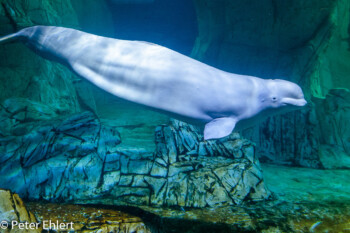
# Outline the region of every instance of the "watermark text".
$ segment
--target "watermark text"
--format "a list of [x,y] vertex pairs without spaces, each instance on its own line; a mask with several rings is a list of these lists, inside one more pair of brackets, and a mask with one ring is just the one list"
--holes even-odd
[[11,222],[5,221],[1,221],[0,224],[0,229],[11,229],[30,230],[40,229],[47,230],[71,230],[75,229],[73,227],[74,223],[72,222],[59,222],[58,220],[54,221],[50,220],[44,220],[40,223],[32,222],[27,222],[9,221]]

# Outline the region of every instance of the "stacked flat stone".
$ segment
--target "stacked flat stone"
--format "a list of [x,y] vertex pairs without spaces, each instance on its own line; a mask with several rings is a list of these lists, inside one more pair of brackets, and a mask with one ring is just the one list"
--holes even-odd
[[211,141],[203,141],[203,137],[195,127],[178,121],[172,121],[170,125],[159,126],[156,130],[156,151],[150,151],[123,147],[119,133],[116,129],[106,125],[102,125],[96,115],[90,112],[85,112],[61,118],[53,115],[48,119],[49,110],[35,102],[12,99],[11,105],[4,103],[0,115],[0,124],[4,125],[0,143],[0,187],[10,189],[23,197],[35,200],[62,201],[80,203],[94,203],[120,205],[143,205],[197,207],[218,206],[239,204],[245,201],[259,201],[269,197],[269,193],[265,188],[261,171],[254,147],[250,141],[241,138],[236,133],[223,140]]

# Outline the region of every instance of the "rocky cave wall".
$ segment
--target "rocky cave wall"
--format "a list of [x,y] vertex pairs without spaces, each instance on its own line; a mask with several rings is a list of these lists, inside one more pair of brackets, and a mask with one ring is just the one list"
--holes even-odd
[[[0,52],[3,56],[0,60],[1,83],[0,90],[0,103],[6,99],[16,97],[25,98],[43,103],[52,108],[56,109],[57,113],[63,114],[68,114],[74,112],[79,112],[81,108],[96,111],[95,99],[92,96],[92,89],[91,85],[75,76],[66,67],[44,59],[38,56],[20,43],[0,45]],[[49,25],[69,27],[83,30],[102,35],[113,35],[114,31],[111,25],[112,21],[104,2],[94,1],[73,1],[69,0],[59,1],[55,0],[49,1],[31,0],[33,1],[2,0],[0,6],[0,31],[1,35],[6,35],[25,27],[37,25]]]
[[320,53],[319,58],[315,63],[312,75],[311,74],[310,82],[312,94],[317,97],[325,97],[330,89],[335,88],[345,88],[350,89],[350,80],[348,77],[350,73],[350,68],[349,64],[350,60],[350,24],[349,26],[350,18],[350,2],[346,0],[335,1],[335,5],[332,11],[329,19],[332,25],[332,34],[330,39],[326,45],[324,50]]
[[[350,73],[349,30],[349,2],[345,0],[332,1],[328,0],[296,1],[261,0],[239,1],[223,0],[219,1],[205,0],[195,0],[199,27],[199,34],[192,52],[192,56],[200,60],[230,72],[256,76],[264,78],[276,78],[285,79],[298,83],[303,89],[309,103],[303,110],[280,116],[273,117],[263,122],[260,126],[243,132],[244,136],[251,139],[256,143],[259,156],[266,162],[321,168],[325,165],[320,159],[320,154],[324,154],[322,145],[326,144],[336,150],[340,149],[349,157],[346,147],[330,141],[320,131],[324,124],[331,124],[324,115],[316,113],[322,111],[328,111],[326,115],[336,118],[342,110],[344,115],[349,116],[346,107],[348,103],[338,96],[347,96],[347,94],[336,95],[327,93],[334,88],[350,88],[350,83],[347,77]],[[342,138],[346,142],[346,133],[341,135],[335,128],[342,128],[347,132],[349,128],[345,120],[337,119],[340,125],[330,127],[327,132],[335,138]],[[319,105],[320,101],[316,101],[312,96],[319,98],[330,98],[325,102],[332,102],[336,99],[345,104],[332,111],[324,110],[324,105]]]
[[[39,57],[24,46],[20,44],[10,44],[0,46],[2,57],[0,60],[1,78],[1,84],[0,98],[1,102],[9,98],[18,97],[27,98],[44,103],[49,106],[56,109],[62,113],[79,111],[79,106],[73,83],[73,76],[67,69],[59,65],[54,64]],[[78,21],[75,15],[70,13],[73,9],[69,1],[10,1],[1,1],[0,9],[1,21],[1,35],[12,33],[21,28],[38,24],[49,25],[60,25],[78,28]]]
[[329,16],[334,7],[334,1],[325,0],[317,1],[289,1],[251,0],[247,2],[226,0],[219,1],[205,0],[196,0],[199,28],[199,34],[191,56],[227,71],[266,78],[278,78],[291,80],[299,83],[302,81],[307,82],[307,78],[303,77],[306,73],[305,69],[315,53],[310,46],[313,40],[317,40],[317,37],[323,37],[329,28],[328,21]]

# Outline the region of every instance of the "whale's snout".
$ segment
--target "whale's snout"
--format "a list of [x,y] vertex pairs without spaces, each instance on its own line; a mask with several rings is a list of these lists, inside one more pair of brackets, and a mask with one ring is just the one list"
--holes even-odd
[[305,99],[301,99],[299,102],[299,105],[297,105],[301,107],[307,105],[307,101]]
[[282,98],[281,103],[282,101],[282,104],[288,105],[292,105],[296,106],[301,107],[305,106],[307,103],[307,101],[303,98],[299,99],[289,98]]

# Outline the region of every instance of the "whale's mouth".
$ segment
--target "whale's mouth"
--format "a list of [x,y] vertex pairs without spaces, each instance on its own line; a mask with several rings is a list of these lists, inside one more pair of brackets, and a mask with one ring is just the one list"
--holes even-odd
[[307,103],[307,101],[303,98],[299,99],[289,98],[283,98],[281,101],[283,104],[296,106],[301,107],[305,106]]

